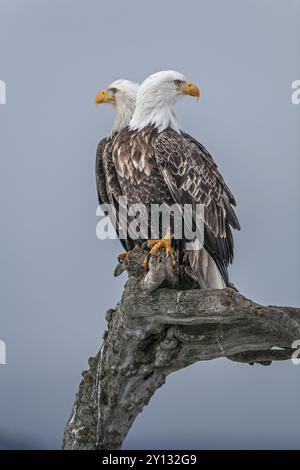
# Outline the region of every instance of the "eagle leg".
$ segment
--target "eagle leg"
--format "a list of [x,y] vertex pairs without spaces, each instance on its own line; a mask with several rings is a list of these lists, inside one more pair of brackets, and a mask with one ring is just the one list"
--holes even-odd
[[143,262],[143,268],[146,270],[150,269],[149,268],[149,264],[150,256],[149,253],[145,258]]
[[147,247],[150,251],[148,255],[146,257],[143,263],[143,266],[145,270],[149,269],[149,260],[151,256],[156,256],[158,253],[160,249],[165,249],[166,253],[172,256],[172,263],[174,267],[176,265],[176,261],[174,255],[174,249],[171,245],[171,239],[167,238],[165,238],[160,240],[154,239],[148,240],[147,243]]
[[147,245],[150,250],[150,255],[155,256],[161,248],[164,248],[166,252],[173,255],[174,251],[174,249],[171,245],[171,240],[169,239],[162,239],[160,240],[148,240]]
[[119,254],[117,258],[119,263],[124,263],[128,258],[130,254],[130,250],[129,252],[124,252],[120,254]]
[[122,253],[118,255],[118,259],[117,257],[119,263],[123,263],[129,258],[131,254],[135,252],[139,252],[141,248],[139,243],[137,243],[131,251],[125,252]]

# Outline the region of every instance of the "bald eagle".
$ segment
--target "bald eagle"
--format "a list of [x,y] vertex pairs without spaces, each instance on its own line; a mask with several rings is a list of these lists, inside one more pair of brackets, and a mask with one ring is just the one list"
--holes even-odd
[[[111,163],[115,175],[108,183],[109,198],[116,204],[120,195],[126,196],[129,205],[141,202],[147,207],[148,215],[152,204],[166,204],[170,206],[176,203],[182,206],[186,204],[204,204],[204,240],[203,247],[193,250],[187,250],[184,239],[180,247],[180,253],[184,262],[188,264],[194,278],[198,280],[200,287],[223,288],[229,284],[228,267],[233,260],[234,246],[231,228],[239,230],[240,226],[234,210],[236,203],[233,195],[224,180],[210,154],[198,141],[181,130],[174,111],[176,102],[179,97],[187,95],[199,98],[200,93],[197,86],[187,81],[182,73],[171,71],[164,71],[152,75],[146,79],[138,89],[136,107],[129,125],[117,133],[112,139],[110,146],[105,149],[106,157]],[[171,238],[161,234],[162,240],[149,240],[148,245],[154,255],[161,246],[171,253]],[[134,241],[129,240],[126,245],[128,250]]]
[[[132,117],[135,108],[137,91],[139,86],[137,83],[128,80],[120,79],[110,84],[107,89],[102,90],[96,94],[95,101],[96,105],[107,103],[111,104],[115,110],[115,119],[110,136],[101,140],[97,146],[95,172],[96,176],[96,186],[99,204],[115,204],[110,189],[112,187],[116,188],[116,177],[115,170],[110,157],[112,140],[117,134],[120,131],[128,125]],[[130,240],[126,241],[121,239],[122,244],[126,250],[132,249],[133,245]],[[116,230],[119,229],[116,225]]]

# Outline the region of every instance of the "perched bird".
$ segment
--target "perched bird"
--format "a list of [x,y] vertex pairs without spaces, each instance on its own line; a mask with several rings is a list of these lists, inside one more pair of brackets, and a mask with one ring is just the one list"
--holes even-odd
[[[110,84],[107,88],[97,93],[95,100],[96,105],[107,103],[111,104],[115,110],[115,119],[110,136],[105,138],[100,141],[97,147],[96,158],[96,166],[95,170],[96,176],[96,186],[99,204],[114,204],[109,187],[117,183],[111,180],[115,178],[114,168],[112,166],[110,147],[114,136],[129,124],[135,108],[137,91],[139,86],[137,83],[128,80],[120,79]],[[132,247],[131,243],[127,244],[123,240],[122,244],[126,250]]]
[[[150,216],[152,204],[166,204],[170,206],[176,203],[182,207],[186,204],[194,206],[201,203],[204,207],[204,236],[203,245],[195,250],[187,249],[185,238],[178,246],[182,262],[187,263],[193,278],[198,280],[200,287],[223,288],[229,284],[228,267],[232,261],[234,247],[231,227],[239,230],[240,226],[233,208],[236,204],[235,199],[220,173],[215,162],[206,149],[195,139],[182,131],[175,114],[175,105],[179,97],[187,95],[199,98],[200,92],[197,86],[187,81],[181,73],[173,71],[162,71],[154,74],[147,78],[138,89],[136,107],[129,125],[120,131],[113,138],[109,149],[114,177],[109,180],[109,191],[115,201],[121,195],[126,196],[129,204],[143,202]],[[159,240],[146,240],[151,254],[155,255],[162,246],[169,254],[174,252],[172,226],[168,233],[161,233]]]

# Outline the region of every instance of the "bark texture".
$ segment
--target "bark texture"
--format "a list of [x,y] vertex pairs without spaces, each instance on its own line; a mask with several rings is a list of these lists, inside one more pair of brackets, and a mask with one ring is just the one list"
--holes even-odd
[[89,360],[90,369],[84,372],[71,415],[65,428],[63,449],[120,449],[136,417],[148,403],[155,392],[165,381],[168,375],[195,362],[222,357],[243,363],[268,365],[275,360],[290,359],[293,353],[292,342],[300,338],[300,308],[260,305],[246,298],[234,289],[215,290],[209,289],[203,290],[192,288],[192,284],[181,276],[175,278],[170,259],[163,256],[151,261],[149,272],[145,278],[141,263],[141,254],[135,254],[121,267],[116,270],[117,275],[125,268],[129,275],[120,304],[106,313],[107,327],[99,353]]

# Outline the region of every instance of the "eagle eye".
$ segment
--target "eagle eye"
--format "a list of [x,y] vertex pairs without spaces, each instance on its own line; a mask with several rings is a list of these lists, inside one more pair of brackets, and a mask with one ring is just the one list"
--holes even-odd
[[110,88],[109,90],[112,94],[116,94],[118,90],[117,88]]
[[175,83],[176,87],[179,87],[183,82],[180,80],[174,80],[174,85]]

